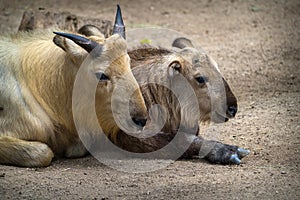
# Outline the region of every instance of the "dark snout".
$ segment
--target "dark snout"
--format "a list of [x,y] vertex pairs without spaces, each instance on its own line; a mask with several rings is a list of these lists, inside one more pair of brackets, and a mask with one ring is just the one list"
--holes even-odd
[[135,90],[135,91],[132,95],[129,102],[129,108],[130,116],[133,122],[137,125],[141,127],[144,127],[146,124],[148,115],[146,106],[140,90]]
[[227,118],[231,118],[235,117],[236,114],[238,110],[237,100],[232,91],[231,90],[231,89],[225,79],[223,78],[224,85],[225,87],[226,95],[227,105],[226,116]]
[[229,116],[229,118],[231,118],[235,117],[235,116],[237,112],[237,107],[235,106],[228,106],[227,110],[227,114],[226,112],[227,116]]
[[141,127],[144,127],[146,125],[147,119],[145,118],[137,118],[133,117],[132,119],[135,124]]

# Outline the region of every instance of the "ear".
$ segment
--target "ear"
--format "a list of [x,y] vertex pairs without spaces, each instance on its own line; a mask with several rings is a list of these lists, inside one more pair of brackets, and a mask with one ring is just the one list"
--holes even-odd
[[87,56],[88,55],[87,51],[86,51],[71,40],[58,35],[56,35],[53,39],[54,44],[61,48],[63,50],[75,61],[82,58]]
[[191,41],[191,40],[188,39],[184,37],[180,37],[180,38],[175,39],[172,44],[173,47],[176,47],[182,49],[186,47],[194,47]]
[[88,37],[91,36],[97,36],[101,38],[105,38],[103,34],[98,27],[90,24],[89,24],[82,26],[78,31],[78,33],[84,35]]
[[175,60],[176,61],[173,61],[169,64],[168,69],[168,73],[169,77],[172,77],[177,74],[181,73],[182,67],[181,63],[179,61]]

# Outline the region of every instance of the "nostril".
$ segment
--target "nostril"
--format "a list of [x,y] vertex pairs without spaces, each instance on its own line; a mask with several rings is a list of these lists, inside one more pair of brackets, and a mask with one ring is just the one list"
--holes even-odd
[[235,116],[237,112],[237,107],[235,106],[229,106],[228,109],[227,113],[228,111],[228,113],[231,117],[235,117]]
[[147,119],[143,118],[132,118],[133,122],[137,125],[143,127],[146,125]]

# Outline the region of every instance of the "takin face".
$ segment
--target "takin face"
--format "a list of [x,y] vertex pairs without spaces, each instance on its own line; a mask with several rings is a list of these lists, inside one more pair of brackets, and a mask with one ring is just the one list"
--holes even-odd
[[[49,165],[54,155],[70,157],[79,157],[88,153],[80,140],[74,124],[72,105],[72,94],[77,75],[85,59],[89,56],[93,65],[85,70],[90,78],[81,82],[83,84],[91,80],[96,81],[96,95],[94,90],[97,119],[105,134],[111,137],[119,129],[113,117],[110,97],[118,82],[126,83],[124,90],[130,89],[136,91],[131,95],[130,104],[130,114],[136,124],[143,126],[147,115],[146,107],[141,93],[138,89],[138,84],[131,73],[125,38],[125,28],[121,16],[120,8],[118,7],[115,28],[112,36],[106,39],[98,36],[85,37],[81,35],[57,32],[53,39],[53,33],[48,31],[24,33],[8,36],[1,36],[0,41],[0,149],[0,163],[4,164],[28,167],[40,167]],[[82,104],[78,106],[84,117],[80,119],[85,127],[94,127],[94,122],[89,121],[89,110],[85,110],[86,105]],[[126,101],[119,97],[115,100],[121,110],[128,107]],[[89,129],[86,134],[94,135],[93,129]],[[99,61],[107,61],[100,64]],[[84,99],[85,93],[81,93]]]
[[[229,86],[221,74],[215,61],[207,55],[204,51],[196,49],[188,39],[184,38],[177,38],[172,45],[180,50],[176,51],[146,46],[129,51],[129,55],[132,61],[131,65],[134,75],[141,87],[142,92],[147,105],[148,109],[155,104],[160,104],[167,107],[168,115],[164,131],[170,132],[178,129],[180,123],[182,123],[181,108],[185,107],[190,113],[183,123],[186,123],[187,126],[191,126],[191,122],[195,122],[195,116],[199,116],[198,122],[212,121],[219,123],[226,122],[230,118],[234,117],[237,111],[237,101]],[[182,93],[186,90],[184,84],[179,81],[177,77],[183,77],[191,87],[197,99],[197,102],[190,103],[188,98],[183,102],[178,102],[177,98],[172,96],[172,91],[159,85],[151,84],[157,80],[163,80],[171,88],[175,85]],[[197,108],[200,114],[193,113]]]
[[190,83],[194,89],[195,92],[198,99],[201,118],[200,121],[206,121],[210,120],[217,123],[226,122],[229,118],[233,118],[237,111],[237,101],[228,84],[221,74],[216,62],[202,50],[195,49],[191,41],[185,38],[178,38],[173,42],[173,46],[178,48],[182,50],[178,54],[178,62],[175,66],[175,69],[172,64],[170,66],[183,75]]

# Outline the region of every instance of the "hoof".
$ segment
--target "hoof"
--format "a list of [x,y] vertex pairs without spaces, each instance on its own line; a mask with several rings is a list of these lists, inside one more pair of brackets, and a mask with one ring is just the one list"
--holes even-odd
[[241,161],[238,155],[237,154],[233,154],[232,156],[231,154],[230,161],[233,165],[234,164],[238,165],[242,162]]
[[246,156],[250,154],[250,150],[245,149],[241,148],[238,148],[237,150],[237,154],[240,159],[245,157]]

